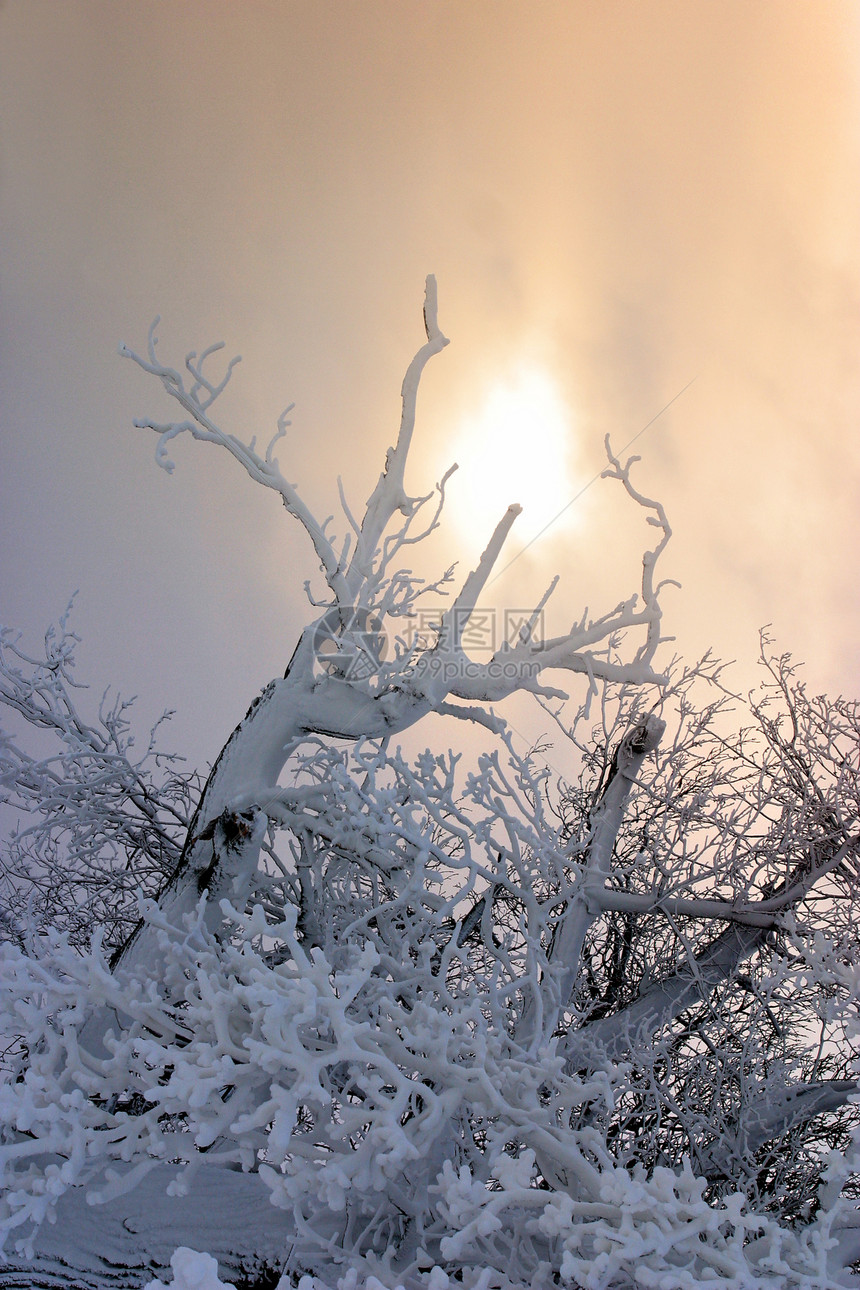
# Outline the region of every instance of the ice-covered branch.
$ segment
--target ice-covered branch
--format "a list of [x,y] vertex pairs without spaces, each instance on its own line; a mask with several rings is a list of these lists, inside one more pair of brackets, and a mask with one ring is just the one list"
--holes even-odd
[[783,1137],[815,1117],[839,1110],[860,1093],[860,1082],[856,1079],[832,1079],[797,1083],[781,1090],[763,1084],[758,1097],[752,1096],[750,1105],[746,1108],[730,1151],[725,1148],[710,1150],[706,1161],[709,1171],[731,1174],[737,1163],[750,1164],[767,1144]]
[[564,1039],[563,1050],[575,1062],[580,1051],[591,1049],[604,1053],[612,1060],[620,1060],[626,1052],[635,1052],[673,1019],[701,1000],[706,999],[713,989],[735,975],[740,965],[765,942],[767,928],[733,923],[673,973],[651,986],[625,1007],[606,1017],[588,1022],[582,1029],[569,1032]]
[[[603,895],[609,874],[614,846],[623,821],[626,803],[647,755],[655,751],[665,730],[665,722],[653,714],[649,714],[626,734],[616,750],[609,776],[591,818],[589,836],[585,846],[577,848],[580,871],[579,887],[571,893],[565,910],[555,927],[547,955],[547,971],[541,984],[542,1005],[540,1011],[544,1036],[555,1031],[561,1012],[569,1005],[574,984],[581,970],[580,958],[588,929],[603,910]],[[537,1023],[538,1012],[533,1004],[525,1008],[517,1033],[518,1040],[526,1047],[533,1047],[538,1040]]]
[[[153,893],[177,865],[200,781],[182,768],[179,758],[156,750],[157,726],[139,752],[134,747],[129,703],[104,696],[92,715],[83,713],[87,689],[73,679],[77,638],[68,626],[69,610],[47,634],[42,658],[26,653],[9,630],[0,630],[0,703],[15,715],[17,729],[0,732],[0,799],[16,818],[0,860],[0,898],[14,916],[32,926],[64,926],[78,947],[87,944],[94,926],[102,926],[112,947],[120,943],[137,919],[136,896],[139,888]],[[36,757],[24,745],[27,728],[40,732]]]
[[425,285],[424,320],[427,341],[418,351],[407,369],[402,386],[402,415],[396,445],[388,451],[383,471],[367,505],[348,574],[349,586],[356,592],[363,581],[371,576],[373,563],[382,537],[394,515],[399,512],[408,518],[414,510],[417,500],[408,496],[405,490],[405,470],[414,430],[418,389],[424,369],[431,358],[440,352],[449,342],[439,328],[437,318],[437,285],[434,275],[428,275]]
[[[449,680],[448,692],[456,698],[495,703],[518,691],[529,691],[546,698],[567,698],[566,693],[545,683],[540,674],[557,669],[588,676],[592,688],[596,679],[636,685],[663,684],[666,676],[655,671],[651,663],[661,641],[659,592],[667,580],[655,586],[654,575],[658,561],[672,534],[662,506],[635,489],[629,474],[636,457],[622,465],[612,453],[607,436],[606,449],[611,465],[603,474],[620,480],[631,499],[652,513],[647,521],[661,530],[660,542],[643,556],[641,605],[636,595],[597,620],[581,619],[567,635],[541,640],[533,640],[535,622],[557,580],[552,585],[517,642],[505,642],[487,664],[468,659],[462,648],[463,635],[520,507],[512,505],[497,527],[476,569],[468,577],[452,608],[444,616],[438,643],[416,671],[417,678],[433,675],[435,691],[440,689],[440,678]],[[631,661],[625,662],[603,656],[606,644],[625,632],[643,626],[646,630],[645,640]]]
[[155,459],[171,474],[175,465],[167,455],[166,444],[185,432],[198,440],[213,443],[229,452],[240,464],[253,481],[279,494],[287,511],[297,519],[310,537],[329,586],[340,603],[349,603],[349,596],[336,553],[324,530],[291,483],[285,478],[272,454],[273,445],[283,434],[287,424],[284,413],[278,423],[278,431],[265,456],[261,457],[255,450],[255,440],[246,443],[221,428],[209,415],[209,409],[225,388],[239,357],[231,360],[220,382],[210,382],[203,374],[204,361],[223,347],[221,343],[208,347],[199,360],[193,351],[186,357],[186,365],[194,383],[188,388],[179,372],[161,363],[158,357],[156,330],[160,319],[156,318],[149,331],[148,360],[123,344],[118,348],[121,355],[132,360],[143,370],[159,378],[166,393],[188,413],[191,419],[177,422],[160,423],[150,419],[137,419],[134,424],[139,428],[154,430],[159,436]]
[[663,584],[680,585],[667,579],[655,587],[654,576],[659,558],[671,538],[671,530],[662,504],[645,496],[634,486],[630,477],[631,467],[641,459],[637,456],[630,457],[624,464],[612,453],[609,435],[605,439],[605,449],[611,465],[603,471],[603,477],[618,479],[630,497],[643,507],[653,513],[647,517],[647,522],[660,530],[661,535],[657,546],[643,555],[643,571],[641,588],[644,613],[648,626],[646,640],[640,651],[640,661],[650,662],[660,642],[660,625],[662,613],[659,603],[659,593]]

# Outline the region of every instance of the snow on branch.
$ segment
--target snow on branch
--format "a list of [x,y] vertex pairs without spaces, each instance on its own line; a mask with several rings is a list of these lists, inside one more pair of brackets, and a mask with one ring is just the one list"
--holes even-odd
[[[23,650],[17,635],[0,628],[0,702],[15,718],[0,734],[0,801],[16,819],[0,857],[0,898],[13,927],[65,927],[77,947],[86,946],[94,926],[101,926],[111,947],[118,947],[137,920],[137,890],[154,893],[175,869],[200,783],[176,756],[158,750],[156,741],[166,713],[137,750],[131,724],[131,702],[104,694],[94,714],[83,712],[87,687],[74,679],[78,638],[69,626],[70,608],[46,634],[41,658]],[[39,731],[38,756],[28,751],[25,739],[31,730]]]
[[143,357],[123,344],[119,348],[119,353],[159,379],[166,393],[189,414],[190,420],[162,423],[147,418],[135,420],[136,427],[155,431],[159,436],[155,459],[168,473],[172,473],[174,464],[167,454],[166,447],[169,441],[185,433],[200,441],[213,443],[229,452],[255,482],[278,493],[287,511],[301,523],[311,540],[329,586],[337,598],[347,599],[346,586],[332,542],[293,486],[283,475],[273,454],[274,446],[286,433],[288,408],[279,416],[276,432],[263,458],[257,453],[255,438],[246,444],[221,428],[210,416],[209,409],[226,388],[239,357],[231,359],[220,381],[210,380],[202,371],[208,359],[223,348],[223,342],[210,346],[198,358],[194,351],[186,356],[186,367],[192,382],[187,388],[185,379],[177,370],[163,364],[158,358],[156,330],[161,318],[156,318],[150,328],[148,342],[148,358]]
[[661,612],[658,599],[660,590],[666,585],[680,586],[676,581],[667,579],[654,586],[654,575],[660,556],[671,538],[671,530],[662,504],[643,495],[633,484],[630,477],[631,467],[641,459],[637,456],[631,456],[624,464],[612,453],[609,434],[605,439],[605,448],[610,464],[603,472],[602,478],[619,479],[629,496],[641,506],[654,513],[647,517],[648,524],[659,529],[661,534],[657,546],[643,555],[643,572],[641,590],[644,609],[644,619],[648,625],[646,640],[640,651],[640,659],[645,662],[650,662],[660,642],[660,630]]
[[388,451],[383,471],[367,505],[349,572],[350,584],[355,587],[371,576],[373,563],[382,537],[395,513],[399,512],[408,518],[425,499],[410,498],[405,491],[405,470],[414,430],[418,389],[423,371],[431,358],[442,351],[449,343],[439,328],[437,318],[437,285],[434,275],[428,275],[425,285],[424,320],[427,342],[415,355],[406,371],[402,385],[402,415],[396,445]]
[[[451,569],[429,587],[393,563],[406,547],[426,539],[438,526],[452,467],[438,483],[436,508],[429,521],[413,533],[414,520],[435,494],[412,496],[406,492],[405,472],[414,431],[419,384],[427,363],[449,343],[437,324],[437,284],[431,274],[425,284],[424,320],[427,339],[408,365],[402,388],[402,414],[398,436],[360,522],[353,515],[339,479],[341,502],[351,530],[338,553],[327,528],[310,513],[293,485],[287,482],[271,453],[288,425],[285,412],[265,457],[257,455],[254,440],[246,444],[217,425],[209,410],[226,387],[238,358],[231,361],[220,378],[209,377],[207,363],[224,347],[220,344],[187,356],[185,367],[190,380],[158,359],[154,322],[145,359],[122,345],[121,352],[155,377],[191,418],[165,424],[146,419],[135,424],[158,432],[157,460],[165,469],[173,470],[165,445],[183,433],[226,449],[255,481],[279,493],[288,512],[297,518],[311,538],[334,600],[346,646],[357,624],[408,617],[419,598],[433,590],[444,591],[453,578]],[[465,654],[462,639],[520,508],[510,507],[498,525],[475,570],[469,574],[442,621],[438,641],[417,658],[406,649],[379,671],[380,688],[387,691],[386,708],[392,709],[394,688],[438,706],[450,697],[477,703],[494,703],[521,689],[548,697],[565,697],[564,692],[539,680],[541,672],[560,670],[586,675],[593,690],[596,678],[652,685],[662,679],[651,664],[660,640],[659,584],[655,585],[654,570],[671,532],[662,507],[635,489],[629,474],[635,458],[622,465],[612,453],[607,438],[608,475],[620,480],[631,499],[649,511],[648,522],[661,528],[660,544],[643,557],[641,605],[635,595],[601,618],[580,621],[568,634],[543,641],[532,640],[534,625],[514,643],[507,641],[490,661],[480,664]],[[630,662],[603,657],[605,645],[624,631],[645,627],[646,639]],[[474,719],[493,725],[495,718],[478,708]],[[389,712],[389,728],[396,729],[400,721]],[[547,598],[535,609],[535,622]]]

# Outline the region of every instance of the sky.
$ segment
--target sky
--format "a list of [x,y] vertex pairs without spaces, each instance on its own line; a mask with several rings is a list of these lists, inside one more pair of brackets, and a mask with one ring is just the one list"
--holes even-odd
[[860,421],[860,2],[805,0],[336,0],[4,0],[0,15],[0,619],[35,642],[75,590],[80,680],[138,695],[142,722],[176,708],[172,743],[197,764],[211,759],[262,684],[282,672],[310,612],[302,588],[316,566],[300,528],[223,453],[190,440],[175,443],[173,476],[157,469],[153,434],[133,428],[133,418],[170,414],[158,385],[116,354],[120,341],[142,350],[150,321],[160,314],[161,354],[174,362],[218,339],[244,357],[222,402],[225,429],[266,443],[285,404],[296,403],[280,463],[322,515],[338,511],[336,476],[360,510],[398,428],[401,374],[421,341],[424,275],[437,275],[440,325],[452,342],[424,374],[409,482],[426,493],[454,460],[445,531],[426,555],[428,573],[457,559],[466,574],[510,501],[525,504],[487,600],[501,613],[532,604],[559,573],[547,629],[611,608],[637,588],[642,550],[654,533],[611,483],[597,481],[607,432],[618,449],[635,439],[640,488],[663,503],[675,533],[663,571],[683,584],[663,601],[672,648],[691,660],[708,648],[737,661],[737,684],[754,681],[759,627],[770,623],[778,646],[804,661],[811,689],[860,692]]

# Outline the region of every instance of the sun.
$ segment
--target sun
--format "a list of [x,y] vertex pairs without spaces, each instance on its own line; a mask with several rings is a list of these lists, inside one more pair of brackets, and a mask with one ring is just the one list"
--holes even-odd
[[568,507],[576,492],[572,463],[574,444],[573,415],[551,375],[541,367],[530,365],[518,368],[490,386],[481,402],[463,416],[452,445],[459,470],[451,484],[451,509],[461,523],[467,523],[471,534],[488,538],[510,503],[518,503],[524,510],[516,529],[523,540],[532,536],[558,516],[554,528],[576,522],[576,507]]

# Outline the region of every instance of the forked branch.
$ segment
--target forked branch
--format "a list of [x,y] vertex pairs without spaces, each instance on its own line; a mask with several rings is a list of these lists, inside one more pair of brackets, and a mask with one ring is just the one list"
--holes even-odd
[[193,382],[189,388],[178,371],[161,363],[158,357],[156,330],[160,320],[157,316],[150,328],[148,340],[148,360],[121,343],[119,355],[131,359],[145,371],[158,377],[165,391],[189,414],[190,420],[162,423],[146,418],[134,420],[135,427],[154,430],[159,436],[155,459],[169,474],[174,471],[174,463],[167,454],[166,447],[169,441],[186,432],[199,441],[211,442],[225,449],[240,463],[252,480],[278,493],[287,511],[299,521],[311,539],[328,584],[339,603],[347,603],[348,592],[334,547],[325,530],[280,470],[277,460],[272,455],[273,446],[286,430],[288,408],[279,418],[277,431],[264,458],[257,453],[255,437],[247,444],[222,429],[210,416],[209,409],[226,388],[239,357],[231,359],[223,378],[216,383],[203,376],[203,365],[209,357],[224,347],[221,343],[208,347],[199,359],[194,351],[186,356],[186,365]]
[[[215,423],[210,408],[225,390],[238,359],[231,360],[220,379],[210,378],[206,365],[222,344],[188,355],[185,365],[191,384],[182,373],[162,363],[157,355],[156,320],[151,329],[146,359],[122,345],[119,352],[159,379],[167,394],[179,403],[190,419],[163,424],[146,418],[134,424],[158,433],[157,460],[169,473],[174,467],[166,452],[168,442],[184,433],[226,449],[255,481],[279,494],[288,512],[297,518],[311,538],[346,635],[357,620],[356,608],[378,620],[387,613],[406,613],[423,590],[408,570],[389,572],[392,561],[406,545],[422,540],[437,527],[450,469],[438,486],[438,505],[429,523],[413,535],[409,527],[432,495],[410,497],[405,488],[405,470],[414,430],[418,386],[427,363],[449,343],[438,325],[436,280],[431,274],[425,283],[424,320],[427,339],[410,362],[402,386],[402,411],[399,432],[360,523],[352,516],[341,487],[341,499],[352,533],[337,551],[327,523],[319,522],[281,471],[272,451],[289,424],[285,410],[265,456],[257,454],[254,438],[247,444]],[[546,640],[534,639],[534,621],[515,644],[506,642],[486,664],[468,658],[463,647],[463,637],[520,507],[507,508],[477,566],[466,579],[451,609],[443,616],[438,641],[417,658],[404,656],[401,667],[381,669],[376,684],[387,692],[386,705],[394,703],[393,688],[420,708],[442,704],[449,696],[477,703],[495,703],[521,689],[551,698],[566,697],[565,691],[543,685],[539,675],[553,669],[587,675],[592,686],[597,678],[640,685],[661,682],[651,663],[660,640],[659,585],[655,585],[654,570],[671,532],[662,506],[641,494],[630,481],[630,469],[636,457],[623,464],[612,454],[607,438],[608,469],[603,473],[620,480],[631,498],[651,512],[647,521],[662,530],[659,544],[644,555],[641,603],[635,595],[601,618],[579,621],[568,634]],[[609,657],[608,646],[621,631],[645,626],[647,639],[627,664]],[[391,730],[403,726],[397,713],[386,718]],[[387,531],[398,514],[403,519],[397,531]],[[372,678],[362,677],[361,689],[372,688]],[[485,713],[478,718],[492,725],[495,721]]]

